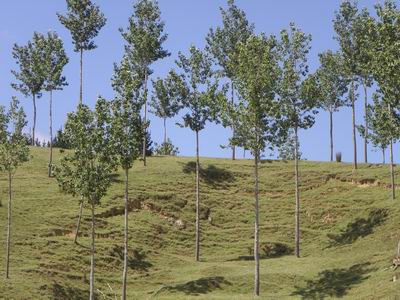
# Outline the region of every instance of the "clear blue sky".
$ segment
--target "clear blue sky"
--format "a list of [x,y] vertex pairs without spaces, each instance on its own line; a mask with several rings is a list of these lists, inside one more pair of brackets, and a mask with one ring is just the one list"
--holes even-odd
[[[78,102],[79,90],[79,55],[73,51],[70,34],[58,21],[56,12],[66,12],[66,3],[62,0],[15,0],[1,2],[0,14],[0,105],[8,104],[12,95],[17,95],[23,104],[30,122],[32,118],[32,101],[12,90],[10,84],[13,80],[10,70],[16,68],[12,55],[13,43],[24,44],[32,37],[34,31],[45,33],[49,30],[55,30],[64,41],[70,61],[64,71],[70,86],[54,94],[54,128],[58,129],[64,123],[67,112],[74,110]],[[244,9],[250,21],[255,23],[256,31],[277,34],[293,20],[304,32],[312,34],[313,40],[309,60],[312,72],[317,66],[318,61],[317,54],[325,50],[338,48],[334,37],[332,22],[334,11],[339,8],[340,0],[309,0],[305,1],[293,0],[237,0],[237,5]],[[114,62],[121,60],[123,50],[123,41],[118,31],[118,27],[126,27],[129,17],[133,10],[133,0],[97,0],[96,2],[109,20],[96,39],[97,49],[84,54],[84,102],[92,107],[98,94],[110,99],[114,95],[110,85]],[[166,32],[170,35],[165,46],[172,53],[171,57],[155,64],[153,77],[165,75],[174,64],[178,51],[186,51],[191,44],[200,47],[204,47],[204,39],[210,27],[218,26],[221,21],[219,7],[227,5],[225,0],[159,0],[163,20],[166,24]],[[325,112],[320,112],[312,129],[301,132],[301,150],[304,157],[310,160],[325,160],[329,159],[328,117]],[[200,136],[200,151],[202,156],[219,157],[230,157],[230,150],[220,148],[221,143],[225,145],[230,132],[217,125],[209,124]],[[352,161],[351,112],[350,108],[344,108],[334,116],[335,132],[335,151],[342,151],[344,161]],[[195,154],[195,135],[188,129],[181,129],[174,125],[177,120],[169,120],[169,135],[173,142],[179,147],[181,155],[191,156]],[[38,102],[38,136],[44,138],[48,137],[48,95],[44,94]],[[152,139],[156,142],[161,142],[163,134],[162,121],[151,115],[151,129]],[[363,122],[362,92],[357,105],[357,123]],[[379,162],[382,154],[371,151],[370,145],[370,161]],[[369,0],[360,0],[360,6],[371,8],[377,1]],[[358,137],[358,149],[359,161],[363,159],[362,139]],[[243,154],[239,149],[238,157]]]

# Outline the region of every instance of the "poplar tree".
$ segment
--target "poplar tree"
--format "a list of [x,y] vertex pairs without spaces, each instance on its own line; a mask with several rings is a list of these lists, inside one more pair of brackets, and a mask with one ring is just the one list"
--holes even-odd
[[26,97],[32,96],[33,108],[33,116],[32,139],[32,146],[34,146],[36,138],[35,138],[37,114],[36,99],[41,97],[41,92],[44,88],[45,78],[44,61],[45,43],[44,36],[35,32],[31,41],[30,41],[24,46],[20,46],[14,43],[12,54],[19,68],[19,71],[13,70],[11,71],[17,82],[10,84],[14,89],[22,93]]
[[[254,242],[255,278],[254,285],[254,293],[257,297],[260,293],[259,222],[259,164],[262,154],[266,148],[272,149],[273,145],[279,140],[278,131],[277,120],[279,116],[278,111],[278,104],[275,96],[277,91],[280,73],[276,48],[277,42],[275,36],[267,37],[264,35],[250,37],[246,42],[242,42],[238,45],[237,62],[237,72],[234,79],[234,83],[240,96],[239,99],[237,115],[237,136],[242,142],[245,149],[250,149],[254,157],[254,194],[255,200],[254,211],[255,215]],[[229,109],[222,109],[229,114]]]
[[8,176],[8,202],[7,225],[6,252],[6,269],[5,276],[7,280],[9,278],[10,268],[11,238],[12,212],[12,180],[18,167],[29,159],[29,148],[23,134],[23,130],[27,123],[26,120],[26,116],[23,110],[19,105],[19,101],[13,96],[8,113],[3,106],[0,106],[0,169],[5,171]]
[[174,81],[175,89],[181,99],[181,103],[185,113],[183,117],[183,122],[182,127],[187,127],[195,132],[196,142],[196,226],[195,257],[196,261],[200,261],[200,235],[201,231],[200,226],[200,180],[199,173],[200,169],[199,148],[199,132],[204,129],[207,122],[215,119],[216,113],[215,114],[217,100],[223,97],[223,91],[219,91],[218,81],[213,79],[212,63],[210,58],[207,53],[193,46],[189,50],[189,55],[186,56],[180,52],[179,57],[176,63],[181,72],[174,76]]
[[232,158],[234,161],[236,157],[235,150],[235,146],[239,146],[237,137],[235,139],[235,113],[236,109],[234,97],[235,93],[234,78],[236,74],[237,61],[236,60],[239,44],[246,41],[252,34],[254,30],[254,25],[248,22],[245,12],[235,5],[234,0],[227,0],[228,9],[220,8],[222,19],[222,27],[217,27],[215,30],[211,28],[206,38],[207,44],[207,51],[210,52],[220,68],[218,72],[219,76],[227,78],[230,82],[231,96],[231,103],[230,110],[228,110],[229,114],[223,122],[223,125],[231,127],[233,133],[230,142],[232,150]]
[[181,101],[179,93],[175,88],[174,84],[174,80],[176,75],[172,70],[164,80],[159,78],[155,81],[153,83],[154,94],[151,100],[150,105],[153,109],[153,113],[158,117],[163,119],[164,135],[164,139],[163,146],[165,150],[167,146],[167,129],[166,122],[168,118],[172,118],[178,113],[181,108]]
[[347,100],[344,96],[347,92],[347,83],[346,79],[342,74],[342,60],[340,53],[329,51],[319,54],[320,66],[316,73],[318,100],[320,107],[329,113],[329,125],[330,147],[330,161],[333,161],[333,114],[338,111],[342,107],[347,105]]
[[311,35],[305,34],[291,22],[289,30],[281,30],[280,52],[282,61],[282,77],[280,83],[280,104],[281,112],[285,119],[284,126],[294,130],[295,156],[294,162],[295,166],[295,240],[295,256],[300,257],[300,209],[299,178],[298,155],[299,148],[298,143],[298,133],[299,129],[309,129],[314,123],[314,117],[316,104],[314,95],[310,95],[310,91],[315,91],[315,77],[309,77],[308,70],[307,56],[310,50]]
[[112,129],[112,142],[117,161],[118,166],[123,169],[125,176],[125,206],[124,229],[124,258],[122,282],[122,300],[128,299],[126,294],[127,285],[129,237],[128,234],[129,198],[129,171],[133,166],[134,161],[140,157],[141,151],[142,133],[143,133],[140,115],[140,110],[143,104],[143,100],[140,94],[140,90],[142,83],[141,77],[136,73],[134,68],[130,65],[129,60],[124,57],[120,65],[116,65],[114,69],[114,75],[112,81],[113,87],[117,94],[112,103],[112,116],[111,121]]
[[83,104],[83,52],[92,50],[97,48],[97,46],[94,42],[94,39],[99,33],[102,28],[106,23],[106,19],[104,15],[100,10],[98,6],[94,4],[91,0],[66,0],[68,12],[64,15],[57,13],[60,22],[70,31],[74,47],[74,51],[80,53],[80,92],[79,103]]
[[344,0],[341,4],[338,12],[336,12],[334,22],[334,29],[336,33],[336,38],[339,43],[341,54],[343,57],[343,72],[347,77],[349,81],[349,89],[348,93],[352,109],[352,125],[353,147],[353,154],[354,158],[353,163],[353,169],[357,170],[357,152],[356,129],[356,117],[355,106],[357,85],[358,65],[360,49],[360,46],[357,42],[355,26],[358,16],[358,12],[357,2],[353,0]]
[[114,150],[112,141],[110,121],[110,106],[108,102],[102,98],[98,98],[94,111],[91,111],[87,105],[79,104],[76,112],[69,113],[67,121],[65,125],[65,134],[73,150],[61,159],[60,164],[56,166],[54,173],[61,189],[65,192],[79,197],[88,203],[91,208],[91,244],[90,295],[89,299],[93,300],[95,296],[94,292],[95,268],[95,208],[100,202],[106,193],[111,184],[111,177],[112,173],[115,169],[115,163]]
[[62,90],[67,84],[65,76],[62,75],[64,67],[69,61],[64,48],[62,40],[58,37],[57,33],[53,32],[49,32],[45,40],[46,44],[44,59],[43,60],[45,68],[45,76],[44,89],[49,92],[50,96],[49,103],[49,132],[50,136],[49,147],[50,145],[48,172],[49,178],[52,174],[53,148],[52,108],[53,96],[53,90]]
[[[373,94],[373,105],[368,105],[367,114],[369,129],[367,137],[371,141],[374,146],[379,147],[383,150],[389,147],[390,155],[390,166],[392,199],[395,199],[395,189],[393,151],[393,144],[399,137],[400,117],[399,113],[390,107],[390,101],[386,101],[379,92]],[[360,133],[365,134],[365,126],[359,126]]]
[[165,24],[161,19],[161,14],[157,1],[151,0],[139,0],[134,6],[134,13],[129,19],[129,24],[126,30],[120,29],[122,36],[127,43],[125,49],[127,56],[131,61],[131,64],[137,65],[143,81],[144,113],[143,122],[144,126],[143,143],[143,147],[142,152],[144,165],[146,165],[146,140],[148,123],[147,116],[148,79],[152,72],[150,68],[153,63],[170,55],[162,46],[167,39],[167,34],[164,33]]

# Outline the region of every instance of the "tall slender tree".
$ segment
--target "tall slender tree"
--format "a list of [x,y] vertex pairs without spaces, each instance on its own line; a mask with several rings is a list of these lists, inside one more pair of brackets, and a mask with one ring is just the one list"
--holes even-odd
[[116,96],[112,103],[112,116],[111,120],[112,130],[112,143],[115,148],[115,153],[118,164],[123,170],[125,175],[125,206],[124,229],[124,263],[122,281],[122,299],[127,300],[127,295],[128,256],[129,242],[128,229],[129,206],[129,171],[132,167],[135,160],[139,159],[141,152],[142,132],[143,134],[140,112],[143,102],[140,93],[140,89],[143,82],[139,74],[135,73],[135,69],[130,65],[129,60],[124,57],[120,65],[115,67],[114,75],[112,81]]
[[8,176],[8,203],[7,226],[6,253],[6,268],[5,277],[9,279],[10,267],[11,239],[12,211],[12,180],[16,170],[21,164],[29,159],[29,149],[26,143],[25,137],[23,134],[23,130],[27,123],[25,114],[22,108],[20,108],[19,103],[16,97],[13,97],[8,113],[6,112],[4,107],[0,105],[0,169],[5,170]]
[[309,129],[314,123],[314,117],[316,104],[314,97],[308,95],[308,90],[314,90],[315,85],[314,82],[315,78],[308,75],[308,68],[307,57],[310,50],[311,35],[305,34],[291,22],[289,29],[281,31],[281,40],[280,45],[282,64],[282,78],[280,84],[280,105],[282,113],[286,120],[285,125],[289,128],[294,130],[295,154],[295,223],[295,256],[300,257],[300,202],[299,185],[298,146],[298,133],[299,129]]
[[235,122],[235,112],[234,97],[235,93],[234,78],[236,72],[237,62],[235,62],[235,57],[237,57],[238,47],[240,43],[245,42],[252,34],[254,30],[254,25],[248,22],[245,12],[238,7],[233,0],[227,0],[228,9],[220,8],[222,16],[222,27],[217,27],[215,30],[211,28],[206,38],[207,44],[207,49],[216,61],[220,68],[219,75],[228,79],[231,83],[231,99],[232,105],[230,106],[229,115],[223,123],[223,125],[231,127],[232,131],[232,138],[230,142],[232,150],[232,159],[235,160],[236,156],[235,151],[235,147],[238,140],[235,136],[235,130],[234,126]]
[[45,55],[44,54],[45,78],[44,89],[49,92],[50,96],[49,103],[49,132],[50,136],[49,145],[50,146],[48,172],[49,178],[52,174],[53,150],[53,126],[52,128],[53,121],[52,117],[53,97],[53,90],[62,90],[67,84],[65,76],[62,75],[64,67],[68,62],[68,58],[65,52],[62,41],[59,37],[56,32],[49,32],[45,40],[46,44]]
[[36,131],[36,124],[37,114],[36,99],[41,97],[41,93],[44,87],[45,77],[45,73],[43,61],[45,49],[45,40],[43,35],[35,32],[31,41],[30,41],[24,46],[19,46],[14,43],[13,52],[13,56],[19,68],[18,72],[14,70],[11,71],[17,81],[17,82],[11,84],[14,89],[22,93],[26,97],[31,96],[33,104],[33,113],[32,136],[32,146],[34,146],[36,139],[35,135]]
[[216,102],[224,93],[218,89],[218,81],[213,79],[212,63],[210,58],[207,53],[193,46],[189,50],[189,56],[179,53],[179,57],[176,63],[181,71],[179,75],[173,75],[175,88],[182,100],[182,107],[185,111],[182,127],[187,127],[195,132],[196,142],[196,226],[195,257],[196,261],[200,261],[200,235],[201,231],[200,226],[200,179],[199,174],[200,168],[199,145],[199,132],[204,129],[207,122],[215,119]]
[[144,165],[146,165],[146,134],[148,125],[147,114],[148,82],[149,76],[153,72],[150,68],[153,63],[170,55],[168,51],[163,48],[163,44],[167,39],[167,34],[164,33],[165,24],[161,19],[161,14],[157,1],[151,0],[139,0],[134,6],[134,13],[129,19],[129,23],[128,28],[124,31],[121,27],[120,32],[127,43],[126,48],[127,57],[131,60],[131,63],[137,65],[140,69],[139,73],[143,75],[144,91],[143,96],[145,100],[144,105],[144,115],[143,120],[144,126],[143,143],[143,148],[142,152]]
[[320,107],[329,113],[329,125],[330,147],[330,161],[333,161],[333,150],[334,146],[333,141],[333,114],[339,110],[339,109],[347,104],[347,100],[344,96],[347,91],[347,84],[346,77],[342,75],[342,60],[340,54],[329,51],[319,54],[320,66],[316,73],[317,81],[317,88],[319,104]]
[[372,86],[373,82],[373,78],[371,70],[372,57],[371,48],[373,43],[369,37],[369,25],[373,19],[370,15],[367,9],[362,9],[359,13],[356,18],[354,24],[354,35],[355,43],[358,49],[357,56],[357,67],[356,67],[358,79],[363,89],[364,99],[364,128],[366,129],[363,136],[364,140],[364,162],[367,163],[368,161],[368,115],[368,89]]
[[[237,62],[237,72],[234,78],[234,82],[240,96],[238,105],[236,133],[238,138],[242,140],[246,149],[250,149],[254,157],[254,195],[255,199],[254,210],[255,215],[254,242],[255,277],[254,286],[254,295],[259,296],[260,292],[259,223],[259,164],[261,155],[266,148],[272,148],[275,142],[279,139],[277,135],[277,130],[278,104],[275,97],[278,86],[280,71],[276,47],[277,43],[275,37],[267,37],[263,35],[250,37],[246,42],[242,42],[238,45]],[[221,111],[229,114],[226,104]]]
[[[393,143],[399,138],[400,116],[398,112],[391,108],[390,101],[386,101],[379,92],[373,94],[373,105],[368,105],[367,114],[369,130],[367,137],[376,147],[380,147],[382,149],[389,147],[390,155],[390,169],[391,177],[392,199],[395,199],[395,180],[393,154]],[[359,130],[361,134],[365,133],[365,126],[359,126]]]
[[55,175],[61,189],[65,192],[82,198],[87,201],[91,208],[91,256],[90,279],[90,300],[95,298],[94,290],[95,277],[95,206],[99,204],[111,184],[111,175],[115,168],[115,158],[113,145],[111,136],[110,115],[110,104],[102,98],[98,98],[96,105],[95,110],[91,111],[87,105],[79,104],[76,112],[69,114],[65,127],[65,134],[73,149],[73,151],[67,154],[55,168]]
[[348,92],[351,103],[352,111],[352,124],[353,146],[353,154],[354,158],[353,163],[353,169],[357,170],[357,151],[356,128],[356,117],[355,106],[357,85],[358,65],[360,49],[360,45],[357,43],[355,25],[357,21],[359,11],[355,0],[344,0],[341,4],[339,9],[336,13],[334,21],[334,29],[336,33],[335,37],[339,42],[341,54],[344,57],[343,72],[348,77],[350,86]]
[[94,42],[94,39],[99,33],[102,28],[106,23],[106,19],[104,15],[100,10],[98,6],[94,4],[91,0],[66,0],[68,12],[64,15],[57,13],[60,22],[70,31],[74,47],[74,51],[80,53],[80,90],[79,103],[83,104],[83,55],[84,51],[89,51],[97,48],[97,46]]
[[153,81],[154,94],[151,100],[150,105],[153,109],[154,114],[158,117],[163,118],[164,134],[164,138],[163,147],[167,147],[167,129],[166,122],[168,118],[172,118],[178,113],[181,108],[181,101],[180,96],[178,92],[174,87],[174,80],[175,74],[171,71],[168,76],[164,79],[159,78],[155,81]]

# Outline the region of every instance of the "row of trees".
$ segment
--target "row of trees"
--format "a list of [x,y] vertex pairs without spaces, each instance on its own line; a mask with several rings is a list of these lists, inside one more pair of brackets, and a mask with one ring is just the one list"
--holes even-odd
[[[400,12],[393,1],[387,0],[381,5],[376,6],[377,18],[371,17],[366,9],[360,10],[353,0],[343,1],[334,19],[334,27],[340,48],[337,52],[329,51],[319,54],[320,66],[314,74],[309,71],[308,56],[311,46],[311,36],[303,32],[292,23],[278,36],[255,33],[255,26],[249,23],[244,12],[232,0],[228,0],[228,9],[221,8],[222,26],[210,30],[207,36],[205,50],[191,46],[187,54],[179,53],[175,68],[170,70],[167,76],[153,81],[153,94],[150,103],[153,112],[164,120],[164,146],[168,144],[166,121],[183,110],[181,127],[188,127],[194,132],[196,140],[196,201],[195,260],[200,262],[201,231],[200,216],[200,163],[199,134],[210,121],[232,129],[229,145],[235,160],[235,148],[239,146],[250,150],[254,158],[255,231],[254,236],[255,280],[254,293],[260,294],[259,259],[259,164],[265,150],[278,148],[293,134],[295,194],[295,256],[300,257],[299,131],[313,127],[314,117],[320,107],[330,113],[330,157],[333,161],[333,113],[343,106],[352,106],[352,126],[354,150],[354,171],[357,167],[355,103],[359,86],[364,87],[365,101],[365,124],[357,127],[365,140],[365,161],[367,162],[367,141],[383,149],[390,145],[393,195],[394,199],[394,180],[392,143],[399,138],[398,65],[396,42],[400,34]],[[59,19],[71,33],[76,52],[80,52],[81,64],[80,103],[76,112],[68,114],[64,137],[73,150],[67,154],[55,168],[55,175],[62,189],[78,197],[81,204],[75,240],[78,236],[84,201],[91,207],[92,223],[90,298],[94,297],[95,251],[95,207],[106,193],[111,183],[110,176],[118,167],[124,169],[125,179],[124,257],[122,296],[126,299],[128,237],[128,176],[135,160],[141,158],[146,166],[146,147],[149,122],[147,117],[148,87],[153,63],[170,55],[163,45],[167,38],[157,1],[140,0],[136,3],[127,28],[119,30],[125,42],[125,52],[120,64],[115,64],[112,85],[116,95],[112,102],[99,97],[94,110],[83,104],[82,52],[96,48],[93,40],[107,21],[97,6],[90,1],[67,0],[68,13],[64,16],[59,14]],[[18,82],[12,86],[32,98],[34,106],[33,141],[36,118],[35,100],[44,91],[48,91],[52,100],[52,91],[62,88],[66,83],[61,71],[68,61],[61,41],[54,32],[46,36],[35,33],[33,41],[22,47],[15,45],[13,53],[21,70],[13,72]],[[368,105],[367,90],[374,82],[378,87],[373,103]],[[52,156],[50,146],[49,172],[51,176]],[[13,139],[5,138],[5,144]]]

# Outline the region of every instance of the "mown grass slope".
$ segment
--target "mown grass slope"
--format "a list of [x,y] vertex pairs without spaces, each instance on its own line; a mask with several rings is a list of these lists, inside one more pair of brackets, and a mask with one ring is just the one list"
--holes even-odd
[[[293,167],[292,162],[264,161],[261,165],[260,203],[262,255],[261,268],[261,299],[318,299],[342,297],[349,299],[391,299],[400,294],[400,282],[391,282],[396,271],[387,269],[391,264],[400,235],[400,199],[392,201],[390,197],[388,165],[362,165],[354,176],[351,164],[324,163],[305,161],[300,163],[301,179],[301,258],[296,258],[291,254],[294,238],[294,196]],[[146,168],[138,161],[130,172],[131,211],[129,216],[131,249],[129,265],[128,290],[129,299],[252,299],[254,266],[250,252],[253,241],[253,164],[251,160],[201,159],[202,167],[201,199],[202,203],[202,234],[201,263],[194,262],[194,171],[193,158],[151,157]],[[14,184],[11,271],[11,279],[4,280],[5,230],[0,236],[1,277],[0,282],[0,299],[86,299],[88,295],[89,262],[89,210],[85,209],[79,245],[73,245],[73,235],[79,206],[78,200],[60,192],[55,179],[47,177],[47,149],[36,148],[31,150],[32,159],[16,172]],[[96,211],[97,233],[97,263],[96,284],[99,299],[120,295],[122,264],[123,228],[123,178],[121,173],[113,176],[114,184]],[[7,206],[6,176],[0,175],[1,194],[0,221],[5,229]]]

